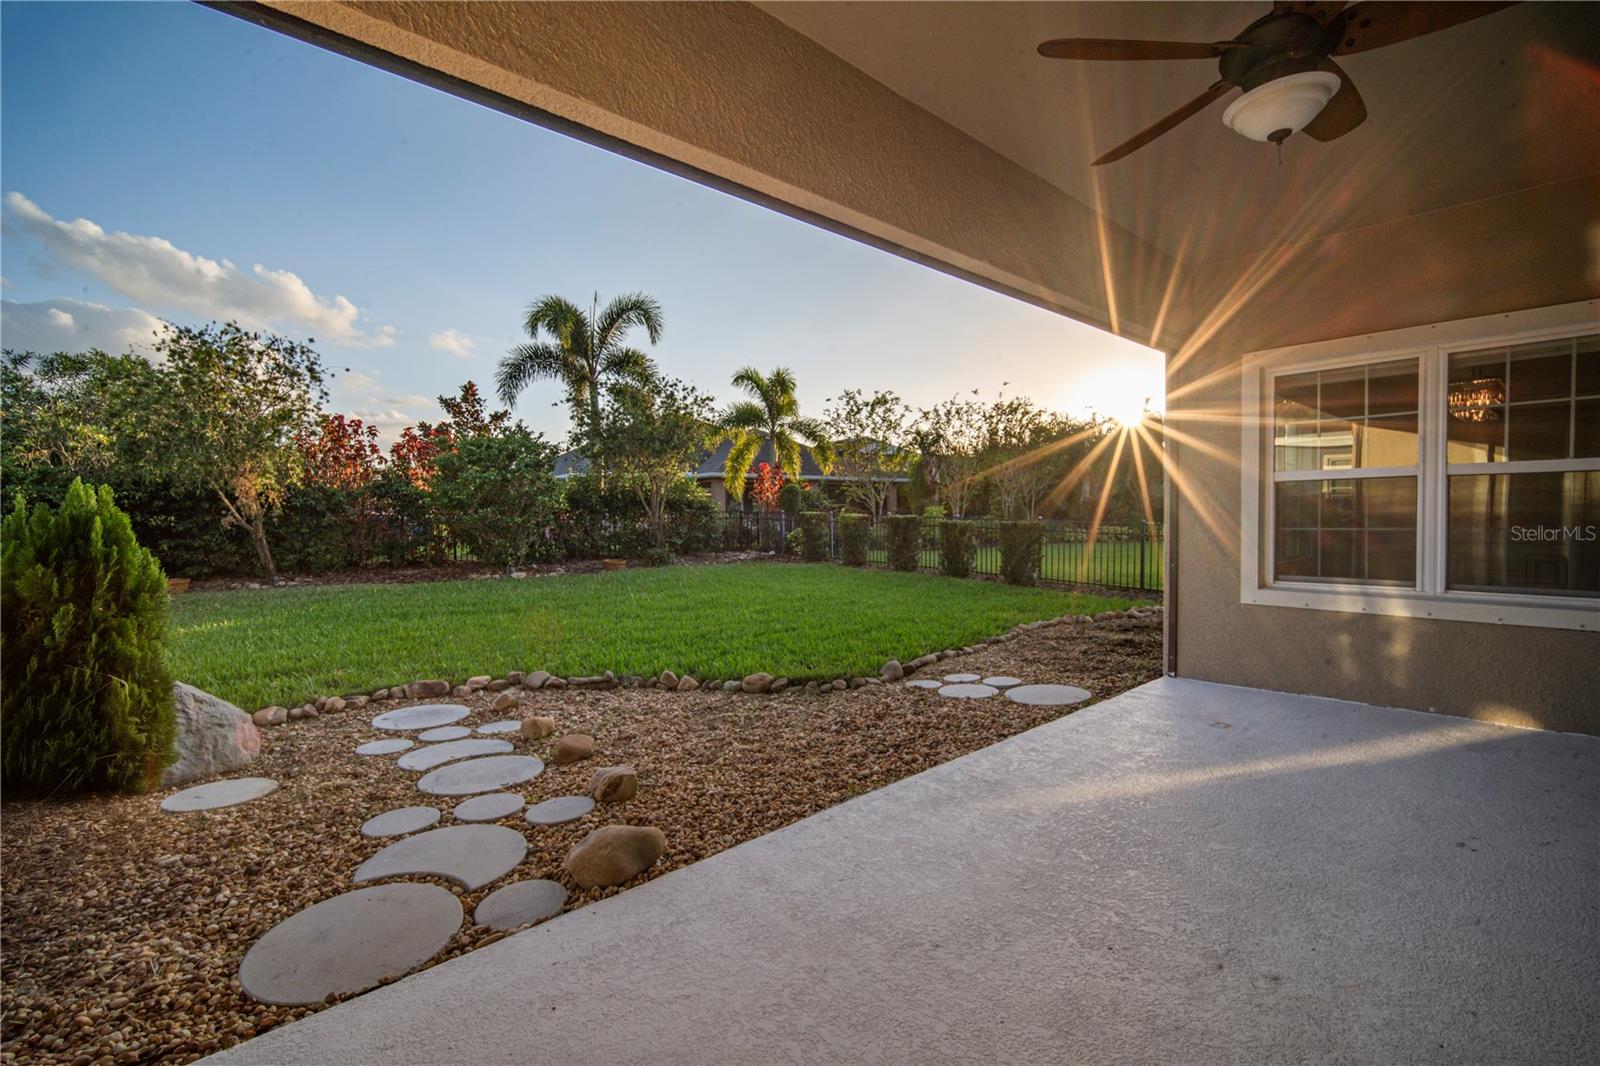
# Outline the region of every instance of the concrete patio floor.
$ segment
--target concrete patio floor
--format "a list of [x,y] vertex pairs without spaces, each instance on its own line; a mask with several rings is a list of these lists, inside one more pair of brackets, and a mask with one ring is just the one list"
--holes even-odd
[[[1166,678],[929,771],[254,1040],[208,1060],[220,1063],[623,1063],[1033,1061],[1068,1062],[1592,1062],[1600,1043],[1600,738],[1510,729],[1427,714]],[[950,714],[1005,713],[997,702],[953,705]]]

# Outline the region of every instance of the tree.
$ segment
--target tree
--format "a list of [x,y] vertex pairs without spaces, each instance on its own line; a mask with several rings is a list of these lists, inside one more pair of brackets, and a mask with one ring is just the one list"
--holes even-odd
[[414,427],[406,427],[391,448],[389,458],[391,467],[404,474],[414,487],[426,490],[430,484],[438,456],[454,448],[458,441],[474,437],[500,435],[512,428],[511,411],[504,409],[490,412],[475,382],[467,380],[454,396],[439,395],[437,401],[447,417],[438,422],[419,421]]
[[154,557],[137,543],[127,516],[115,506],[109,487],[92,488],[74,479],[58,509],[42,502],[29,510],[19,494],[0,531],[0,624],[5,686],[0,708],[0,748],[7,787],[45,790],[108,787],[134,792],[152,783],[152,773],[172,760],[175,727],[171,670],[165,650],[169,601],[166,578]]
[[377,443],[377,427],[363,424],[362,419],[336,414],[323,414],[315,431],[301,433],[297,439],[306,483],[347,491],[359,490],[370,484],[383,470],[384,456]]
[[50,467],[104,481],[117,467],[119,445],[125,437],[129,415],[135,410],[132,395],[155,373],[149,361],[134,355],[112,356],[98,349],[79,354],[60,352],[41,357],[29,352],[5,351],[0,359],[0,452],[8,485],[17,470]]
[[1064,483],[1080,454],[1083,440],[1093,432],[1093,423],[1082,423],[1041,408],[1025,397],[1001,398],[984,408],[983,465],[985,478],[992,486],[1001,515],[1008,519],[1029,519],[1039,517],[1050,494]]
[[613,386],[603,419],[606,463],[617,479],[631,488],[645,511],[658,549],[665,549],[667,537],[666,512],[673,487],[683,481],[701,454],[713,443],[716,434],[710,398],[678,380],[658,380],[649,386],[626,384]]
[[629,382],[647,383],[656,371],[650,358],[627,342],[634,328],[644,329],[652,345],[658,343],[664,327],[659,303],[641,292],[620,295],[599,310],[597,297],[588,315],[562,297],[548,294],[530,305],[523,326],[531,341],[512,348],[499,364],[497,383],[500,400],[510,407],[524,388],[538,380],[556,380],[565,387],[574,423],[573,442],[592,456],[603,450],[597,436],[602,424],[601,402],[610,385]]
[[730,499],[742,499],[746,474],[766,444],[767,460],[797,479],[801,474],[801,448],[808,445],[819,468],[826,474],[832,467],[834,450],[820,421],[800,415],[794,375],[787,367],[777,367],[768,376],[749,366],[734,373],[731,383],[752,398],[733,403],[722,417],[722,434],[731,444],[724,471],[724,484]]
[[825,410],[825,419],[834,449],[834,468],[843,478],[846,498],[860,505],[876,520],[883,515],[896,481],[911,469],[915,454],[910,438],[911,411],[893,391],[878,391],[869,396],[850,388]]
[[320,359],[310,347],[278,336],[247,331],[233,322],[220,326],[174,327],[157,339],[154,372],[139,382],[131,444],[141,468],[180,487],[206,490],[223,503],[225,524],[247,529],[263,573],[275,585],[277,576],[265,530],[265,515],[301,477],[301,454],[295,442],[314,424],[320,402],[326,398]]
[[953,397],[921,412],[911,435],[919,452],[918,467],[923,483],[932,490],[934,500],[943,505],[952,517],[965,516],[979,492],[985,439],[985,406],[977,400]]
[[461,440],[469,437],[501,434],[511,429],[511,413],[509,409],[490,411],[475,382],[469,379],[460,387],[456,396],[438,396],[437,401],[447,417],[435,425],[420,421],[418,428],[424,431],[441,430],[452,440]]
[[553,475],[556,448],[518,423],[499,433],[468,436],[437,457],[431,489],[432,503],[437,517],[482,561],[511,569],[526,559],[535,540],[548,529],[560,504],[560,487]]

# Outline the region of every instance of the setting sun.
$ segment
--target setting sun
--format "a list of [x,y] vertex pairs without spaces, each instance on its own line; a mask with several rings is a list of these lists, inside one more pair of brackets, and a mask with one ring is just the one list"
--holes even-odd
[[1127,356],[1096,370],[1082,383],[1075,398],[1083,409],[1111,419],[1123,426],[1137,426],[1148,413],[1160,413],[1164,407],[1164,391],[1162,357],[1154,351],[1141,351]]

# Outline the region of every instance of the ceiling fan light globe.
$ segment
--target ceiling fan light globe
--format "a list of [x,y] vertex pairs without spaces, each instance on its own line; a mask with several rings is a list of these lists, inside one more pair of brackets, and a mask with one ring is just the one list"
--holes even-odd
[[1341,85],[1339,76],[1325,71],[1310,71],[1286,76],[1265,83],[1239,97],[1223,113],[1223,122],[1236,132],[1252,140],[1265,143],[1275,139],[1279,142],[1302,129],[1319,114]]

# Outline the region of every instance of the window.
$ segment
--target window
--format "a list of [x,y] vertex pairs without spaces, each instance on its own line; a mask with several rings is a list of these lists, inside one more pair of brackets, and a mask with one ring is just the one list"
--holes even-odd
[[1274,381],[1274,579],[1289,582],[1361,582],[1413,586],[1416,579],[1419,363],[1415,359],[1282,375]]
[[1600,558],[1595,539],[1600,533],[1600,334],[1449,354],[1447,438],[1448,515],[1447,588],[1486,591],[1516,590],[1530,594],[1600,596]]
[[1590,302],[1264,353],[1245,361],[1241,597],[1246,602],[1600,630],[1600,303]]

